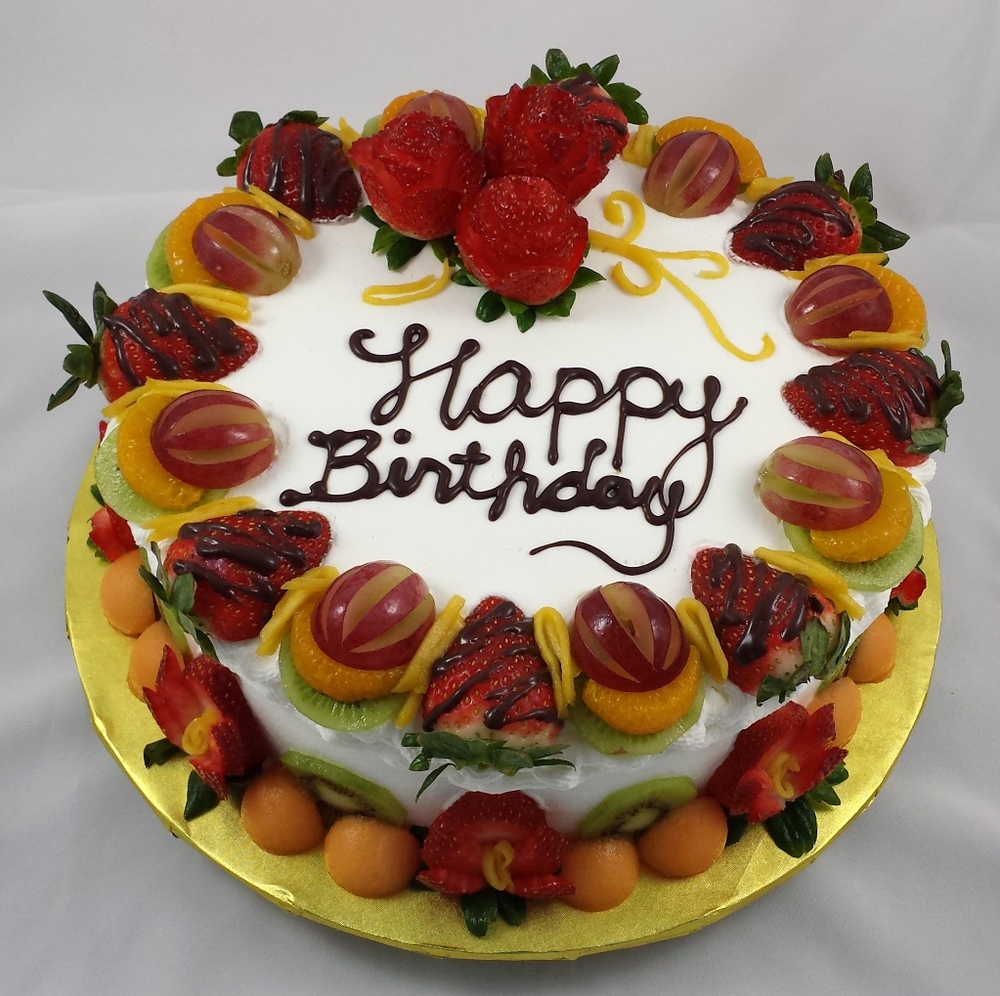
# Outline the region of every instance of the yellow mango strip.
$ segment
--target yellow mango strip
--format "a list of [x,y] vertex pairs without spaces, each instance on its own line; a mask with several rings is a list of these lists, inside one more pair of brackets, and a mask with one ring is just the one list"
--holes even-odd
[[146,382],[131,390],[103,408],[102,415],[107,418],[115,418],[127,409],[141,397],[147,394],[152,394],[170,397],[177,397],[194,390],[210,390],[231,391],[229,387],[220,383],[204,382],[188,379],[181,379],[166,381],[150,377]]
[[232,496],[199,505],[196,509],[157,517],[145,524],[150,533],[149,539],[157,542],[177,535],[180,528],[188,522],[197,521],[235,514],[256,507],[257,503],[254,498],[247,496]]
[[754,556],[764,561],[777,570],[804,577],[817,589],[832,600],[838,611],[846,611],[851,618],[860,619],[864,614],[862,606],[850,596],[846,581],[838,572],[810,558],[796,552],[773,550],[761,547],[754,550]]
[[234,321],[248,321],[251,317],[248,297],[242,293],[225,288],[191,283],[172,284],[159,290],[162,294],[179,293],[186,295],[199,308],[230,319]]
[[314,238],[315,234],[315,228],[310,220],[278,200],[256,185],[251,184],[246,188],[264,210],[285,220],[296,235],[307,240]]
[[579,669],[572,657],[568,628],[561,614],[551,607],[543,607],[533,615],[533,635],[552,678],[553,688],[557,712],[560,718],[564,718],[576,698],[575,679]]
[[864,268],[874,265],[883,266],[888,260],[888,255],[882,251],[873,253],[837,254],[819,258],[806,260],[802,271],[783,271],[786,275],[800,280],[819,269],[834,265],[854,265]]
[[380,306],[392,306],[406,304],[432,297],[444,290],[450,283],[451,269],[445,261],[440,275],[436,277],[429,275],[412,282],[395,285],[373,285],[363,289],[362,298],[364,303]]
[[647,124],[639,126],[637,130],[630,137],[622,153],[622,157],[625,161],[644,168],[648,167],[653,158],[658,147],[656,141],[657,127]]
[[411,691],[407,695],[394,720],[396,727],[401,729],[410,725],[416,716],[421,706],[423,698],[423,692]]
[[319,128],[332,134],[339,138],[343,144],[345,151],[349,150],[354,141],[360,137],[360,133],[349,124],[341,117],[336,126],[327,121],[319,125]]
[[427,690],[433,665],[450,645],[461,630],[465,622],[460,613],[466,601],[460,595],[453,595],[427,632],[417,650],[393,690],[394,693],[417,692],[421,694]]
[[689,643],[698,653],[705,669],[714,680],[721,683],[728,678],[728,663],[711,621],[707,608],[695,598],[684,598],[678,601],[675,609]]
[[285,593],[278,603],[270,619],[261,630],[257,654],[261,656],[269,656],[277,652],[283,638],[290,627],[293,616],[299,611],[305,609],[318,599],[339,573],[336,568],[329,566],[321,566],[312,569],[282,586]]
[[765,359],[773,354],[776,345],[768,334],[763,334],[761,349],[755,353],[746,352],[729,341],[716,317],[702,299],[686,283],[666,269],[661,259],[705,259],[715,264],[715,270],[702,270],[697,276],[707,279],[719,279],[729,272],[729,261],[719,253],[695,250],[680,252],[659,251],[636,245],[635,240],[645,226],[645,209],[640,199],[632,192],[614,191],[606,199],[604,207],[605,218],[612,224],[624,226],[625,222],[622,205],[629,205],[633,219],[622,236],[615,236],[591,229],[589,236],[590,245],[599,250],[615,254],[637,264],[649,278],[645,285],[638,285],[626,275],[620,261],[612,269],[612,278],[621,289],[632,295],[643,296],[656,292],[663,281],[668,282],[695,308],[716,341],[725,349],[741,360],[753,362]]
[[793,181],[795,177],[782,177],[778,178],[766,176],[752,179],[740,196],[752,205],[760,200],[769,195],[775,190]]
[[848,352],[877,348],[904,350],[912,348],[919,348],[926,345],[926,335],[912,331],[882,332],[872,332],[861,330],[850,332],[847,337],[831,338],[819,338],[810,341],[810,345]]

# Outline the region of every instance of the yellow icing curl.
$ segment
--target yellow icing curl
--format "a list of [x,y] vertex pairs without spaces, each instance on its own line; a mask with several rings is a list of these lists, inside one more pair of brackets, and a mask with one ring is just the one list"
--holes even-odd
[[395,285],[373,285],[363,289],[362,299],[367,305],[392,306],[406,304],[432,297],[444,290],[450,283],[451,269],[446,261],[442,266],[442,271],[437,277],[429,275],[412,282]]

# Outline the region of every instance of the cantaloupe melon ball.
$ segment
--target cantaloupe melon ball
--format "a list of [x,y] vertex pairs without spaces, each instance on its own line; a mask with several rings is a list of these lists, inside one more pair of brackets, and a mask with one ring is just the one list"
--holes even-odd
[[260,774],[246,789],[241,805],[240,818],[245,830],[254,842],[264,850],[277,855],[290,855],[303,853],[316,847],[323,841],[325,830],[316,800],[306,787],[292,774],[282,767]]
[[108,621],[112,627],[128,636],[138,636],[157,619],[153,593],[137,571],[143,563],[143,552],[137,549],[121,556],[107,567],[101,581],[99,592],[102,609]]
[[563,897],[564,901],[575,908],[589,912],[609,910],[621,904],[632,894],[638,881],[640,867],[639,856],[634,844],[628,839],[613,837],[600,837],[573,842],[565,854],[560,876],[574,884],[575,894]]
[[367,898],[383,898],[399,892],[408,886],[420,867],[419,845],[415,837],[407,829],[386,823],[372,817],[357,815],[347,815],[338,819],[330,828],[324,842],[324,857],[327,870],[337,885],[356,896]]

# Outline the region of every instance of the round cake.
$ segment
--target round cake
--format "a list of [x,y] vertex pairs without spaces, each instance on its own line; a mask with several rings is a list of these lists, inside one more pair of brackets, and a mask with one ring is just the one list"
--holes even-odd
[[90,340],[75,309],[49,294],[87,343],[90,360],[52,400],[98,382],[109,400],[95,461],[96,497],[89,538],[120,575],[100,598],[110,626],[136,640],[128,677],[136,715],[160,725],[145,765],[192,763],[183,819],[194,822],[221,799],[243,799],[244,825],[255,844],[275,854],[324,850],[329,889],[382,903],[417,879],[478,934],[560,900],[585,912],[618,909],[640,879],[698,881],[751,826],[766,826],[769,845],[797,858],[810,851],[853,761],[848,741],[892,667],[898,613],[920,601],[931,550],[928,484],[960,386],[945,345],[943,373],[922,353],[927,325],[918,293],[885,263],[906,238],[875,217],[867,165],[849,182],[822,156],[814,179],[770,178],[753,144],[726,125],[690,117],[651,127],[632,89],[612,81],[618,60],[577,67],[551,51],[544,70],[477,109],[438,92],[403,95],[359,133],[298,111],[265,128],[245,111],[233,118],[235,190],[208,195],[180,214],[155,244],[147,266],[150,288],[118,306],[98,287]]

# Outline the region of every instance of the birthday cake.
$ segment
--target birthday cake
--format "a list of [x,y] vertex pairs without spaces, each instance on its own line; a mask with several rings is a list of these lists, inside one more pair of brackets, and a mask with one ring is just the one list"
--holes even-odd
[[933,459],[962,391],[946,345],[940,373],[925,353],[927,320],[918,292],[886,263],[906,237],[876,218],[867,165],[848,182],[823,155],[811,180],[769,176],[753,143],[727,125],[694,117],[651,126],[633,88],[614,81],[617,59],[574,67],[555,49],[528,80],[476,107],[437,91],[400,96],[360,132],[299,111],[267,127],[245,111],[233,118],[235,186],[197,200],[163,231],[147,261],[148,288],[118,305],[96,288],[94,329],[63,298],[47,294],[80,334],[52,408],[84,384],[105,392],[90,541],[109,562],[100,597],[110,626],[136,639],[127,684],[164,734],[146,750],[148,764],[191,764],[186,819],[241,798],[245,832],[271,854],[323,849],[331,887],[374,901],[417,884],[458,899],[471,931],[519,921],[534,901],[564,901],[586,912],[618,907],[643,875],[682,879],[704,873],[750,824],[764,824],[777,847],[800,856],[815,842],[816,811],[836,802],[860,713],[859,683],[882,680],[893,667],[893,615],[919,601]]

